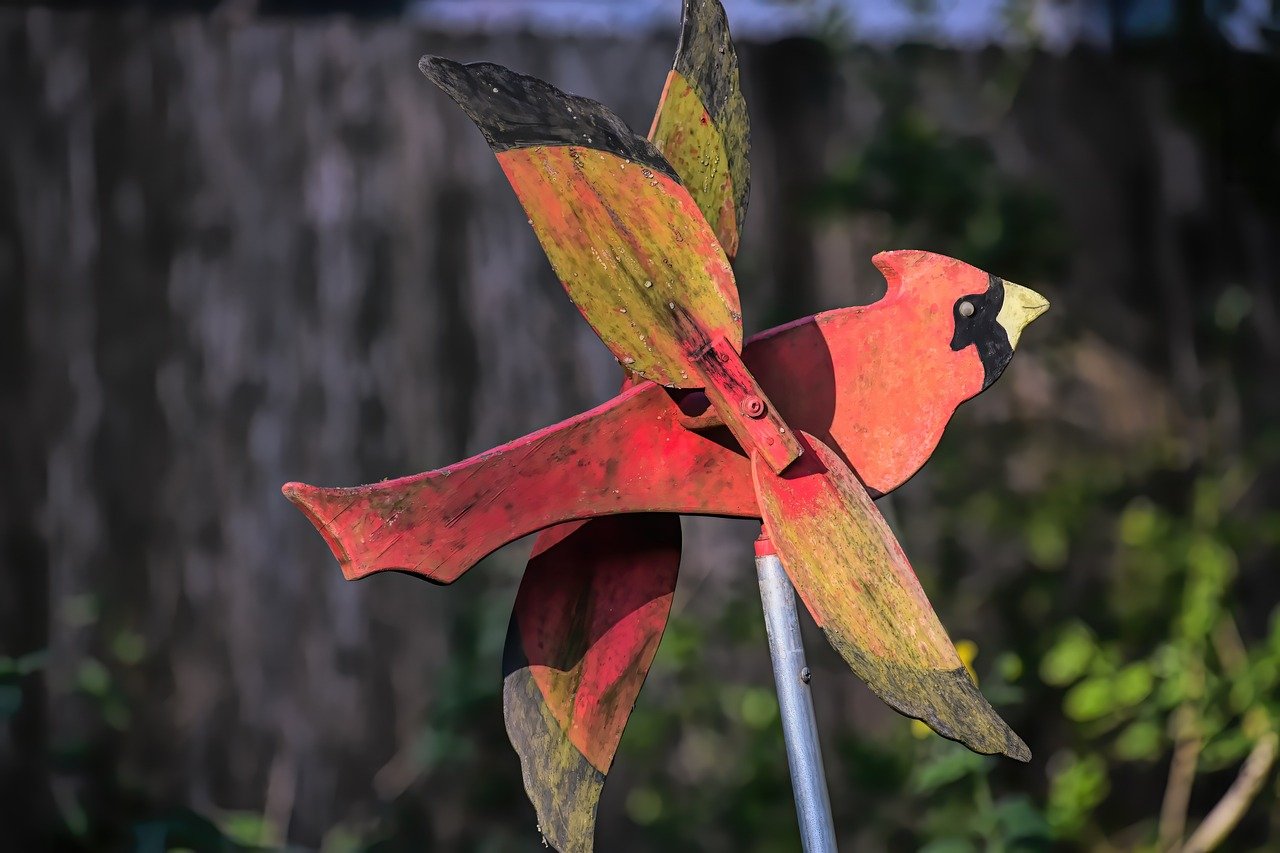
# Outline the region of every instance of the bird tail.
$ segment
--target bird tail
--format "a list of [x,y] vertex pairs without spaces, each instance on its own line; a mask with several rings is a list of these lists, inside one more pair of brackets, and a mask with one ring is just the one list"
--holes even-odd
[[748,464],[741,454],[681,427],[679,410],[662,388],[646,382],[589,411],[443,469],[353,488],[323,488],[295,482],[284,485],[283,494],[298,506],[327,541],[348,580],[383,571],[407,572],[441,584],[450,584],[492,551],[531,533],[562,522],[626,512],[705,512],[718,515],[751,516],[757,513]]

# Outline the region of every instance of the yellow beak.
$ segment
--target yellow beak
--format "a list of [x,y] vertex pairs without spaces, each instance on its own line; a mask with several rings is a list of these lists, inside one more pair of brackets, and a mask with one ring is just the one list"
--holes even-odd
[[1006,331],[1011,349],[1015,348],[1025,327],[1048,310],[1050,303],[1044,296],[1030,289],[1008,281],[1003,281],[1004,297],[1002,306],[997,316],[997,321]]

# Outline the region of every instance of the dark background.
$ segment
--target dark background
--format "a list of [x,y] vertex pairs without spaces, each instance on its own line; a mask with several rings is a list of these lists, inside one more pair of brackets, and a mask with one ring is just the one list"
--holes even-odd
[[[580,411],[614,392],[619,370],[563,295],[479,133],[414,68],[422,52],[501,62],[609,104],[637,129],[647,127],[674,50],[678,2],[656,31],[583,33],[554,19],[542,27],[437,27],[430,5],[281,2],[74,3],[0,8],[0,817],[13,849],[318,848],[326,849],[540,850],[534,819],[500,721],[500,648],[528,542],[505,548],[449,589],[394,575],[346,584],[321,539],[278,490],[285,480],[348,485],[437,467]],[[967,643],[985,691],[1034,751],[1029,766],[973,757],[885,710],[811,631],[816,703],[843,850],[1171,849],[1212,811],[1240,807],[1222,849],[1274,850],[1280,839],[1274,765],[1280,657],[1276,562],[1280,548],[1280,80],[1264,3],[1076,3],[1108,21],[1104,40],[1038,41],[1036,11],[1072,3],[1013,2],[990,40],[958,45],[942,29],[871,43],[839,15],[800,38],[757,28],[738,44],[753,125],[753,192],[737,269],[749,333],[818,310],[873,300],[883,285],[867,259],[881,248],[923,248],[950,254],[1049,295],[1054,309],[1029,329],[1004,380],[960,412],[929,466],[890,500],[904,545],[952,636]],[[691,519],[672,621],[604,792],[600,850],[798,850],[798,842],[750,557],[751,523]],[[1223,21],[1257,12],[1256,41],[1243,47]],[[933,3],[908,3],[927,23]]]

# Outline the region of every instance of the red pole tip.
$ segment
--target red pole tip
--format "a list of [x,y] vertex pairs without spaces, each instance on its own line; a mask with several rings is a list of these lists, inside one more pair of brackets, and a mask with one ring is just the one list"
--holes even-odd
[[755,555],[759,557],[776,556],[777,552],[767,532],[762,525],[761,533],[754,543]]

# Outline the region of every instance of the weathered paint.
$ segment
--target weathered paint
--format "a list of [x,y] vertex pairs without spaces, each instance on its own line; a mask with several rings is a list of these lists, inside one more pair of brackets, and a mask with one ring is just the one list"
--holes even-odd
[[[486,554],[513,540],[556,523],[622,512],[657,511],[759,518],[746,457],[724,428],[685,429],[688,418],[662,388],[644,382],[595,409],[445,469],[361,487],[328,490],[294,483],[284,489],[324,534],[349,579],[389,570],[413,572],[437,583],[450,583]],[[752,338],[742,356],[787,424],[818,437],[850,465],[867,488],[878,494],[891,491],[915,473],[930,455],[958,404],[984,390],[985,373],[977,344],[953,352],[953,304],[967,296],[985,292],[988,274],[960,262],[921,251],[880,254],[875,260],[890,282],[887,296],[871,306],[826,312]]]
[[623,366],[639,375],[668,386],[699,387],[702,381],[690,369],[690,358],[720,336],[740,350],[742,336],[737,289],[727,257],[688,192],[678,182],[643,165],[604,152],[561,146],[511,149],[497,156],[560,280],[576,306]]
[[595,101],[563,92],[544,80],[515,72],[503,66],[485,62],[463,64],[436,56],[424,56],[419,62],[420,71],[459,105],[475,124],[495,152],[538,146],[578,146],[607,152],[675,178],[676,173],[649,140],[637,135],[612,111]]
[[756,512],[747,459],[733,443],[685,430],[680,424],[680,411],[663,388],[646,382],[581,415],[443,469],[366,486],[325,489],[292,482],[283,489],[326,537],[348,580],[381,571],[404,571],[437,583],[450,583],[484,556],[507,543],[554,524],[577,519],[631,512],[697,513],[710,504],[730,515],[749,516]]
[[[888,491],[927,459],[955,405],[993,382],[1007,363],[1023,326],[1048,307],[1035,293],[989,276],[986,291],[970,290],[975,269],[917,251],[876,256],[891,286],[878,305],[812,317],[762,336],[742,354],[739,300],[728,261],[735,253],[748,195],[748,122],[724,12],[717,0],[686,0],[680,48],[648,140],[636,136],[607,108],[498,66],[424,58],[419,68],[464,107],[493,147],[568,293],[629,374],[698,393],[669,396],[646,382],[586,414],[440,471],[357,489],[321,489],[294,483],[284,489],[324,534],[349,577],[402,569],[447,584],[494,547],[547,525],[531,559],[508,634],[504,696],[509,733],[522,759],[526,785],[548,838],[561,850],[590,850],[600,788],[664,627],[679,564],[679,513],[761,514],[805,603],[849,664],[892,706],[979,750],[1029,759],[1025,746],[995,714],[970,681],[892,534],[849,464],[873,490]],[[937,332],[950,322],[950,361],[940,357]],[[792,432],[788,419],[833,443]],[[893,386],[892,399],[874,393],[886,378]],[[778,406],[765,393],[770,385],[779,389]]]
[[721,422],[727,427],[743,448],[754,450],[777,471],[783,470],[800,456],[802,449],[791,429],[780,416],[777,409],[728,341],[719,338],[693,359],[693,366],[704,381],[699,383]]
[[[993,276],[964,262],[930,252],[905,250],[880,253],[872,260],[888,282],[885,297],[868,306],[827,312],[757,335],[742,354],[750,371],[770,394],[787,424],[814,434],[844,457],[867,487],[885,492],[916,472],[931,455],[956,407],[987,387],[1005,367],[1005,358],[993,373],[984,362],[984,355],[1006,339],[1003,327],[977,322],[982,317],[961,318],[957,313],[958,303],[985,295]],[[968,345],[956,350],[950,345],[960,329],[973,329]]]
[[[719,0],[686,0],[683,8],[681,34],[673,69],[694,91],[720,136],[732,185],[732,193],[737,233],[741,233],[747,207],[750,185],[750,126],[746,103],[741,89],[739,67],[726,14]],[[693,183],[690,176],[680,172],[687,186]],[[665,151],[664,144],[658,136],[654,136],[655,143]]]
[[540,828],[549,842],[561,851],[590,850],[599,787],[612,762],[622,732],[650,666],[668,616],[680,559],[680,517],[669,514],[640,514],[607,517],[558,526],[542,535],[531,557],[516,600],[504,656],[504,710],[509,736],[521,759],[526,788],[538,811]]
[[549,84],[489,63],[464,65],[428,56],[419,64],[424,74],[454,99],[481,129],[515,191],[542,246],[571,299],[621,364],[636,374],[671,387],[700,387],[700,380],[689,368],[689,359],[715,339],[724,338],[740,351],[743,333],[737,289],[726,253],[687,189],[650,141],[637,135],[603,105],[562,92]]
[[789,470],[778,476],[757,456],[752,467],[765,528],[804,604],[836,650],[877,695],[902,714],[923,720],[939,733],[984,754],[1002,753],[1026,762],[1031,756],[1025,745],[999,717],[971,681],[897,541],[868,494],[840,457],[811,435],[804,437],[810,448]]
[[[557,525],[539,533],[517,595],[505,656],[504,715],[512,744],[520,756],[526,789],[538,815],[538,825],[551,844],[561,851],[591,851],[600,788],[663,633],[678,577],[680,516],[661,512],[617,515]],[[738,80],[736,53],[718,0],[686,0],[682,35],[674,69],[668,77],[649,135],[696,201],[730,260],[735,256],[749,188],[747,115]],[[591,673],[585,683],[554,673],[548,685],[512,662],[540,657],[555,660],[606,658],[627,661],[627,667],[580,666],[570,671]],[[614,601],[641,593],[646,617],[629,619],[626,631],[606,630],[582,652],[583,624],[616,607]],[[584,696],[607,695],[612,701],[588,703],[594,711],[586,716],[553,712],[567,703],[578,707],[578,684],[585,684]],[[683,74],[705,82],[700,88],[719,98],[724,123],[716,123]],[[537,606],[547,598],[572,603],[572,608]],[[622,391],[638,380],[628,371]]]
[[672,70],[668,77],[650,135],[655,144],[679,175],[730,258],[735,256],[739,246],[738,199],[721,129],[714,122],[694,89],[680,72]]

